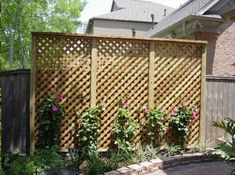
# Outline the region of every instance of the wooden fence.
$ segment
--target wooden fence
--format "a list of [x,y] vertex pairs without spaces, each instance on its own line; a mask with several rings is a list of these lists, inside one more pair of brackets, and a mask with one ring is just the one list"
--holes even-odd
[[227,116],[232,118],[235,119],[235,77],[223,77],[207,76],[206,89],[206,140],[211,143],[215,144],[217,138],[228,138],[228,135],[225,134],[225,132],[212,126],[212,122],[215,121],[221,121],[225,117]]
[[[66,115],[62,122],[61,135],[61,148],[68,148],[74,144],[73,127],[82,119],[76,117],[74,113],[74,109],[82,113],[90,106],[92,107],[96,105],[98,101],[104,100],[106,109],[102,116],[99,148],[103,150],[110,149],[113,124],[120,100],[127,97],[129,105],[128,108],[135,121],[144,126],[146,120],[143,110],[143,106],[157,107],[169,114],[172,108],[185,100],[189,102],[191,107],[195,105],[201,107],[201,115],[203,112],[203,91],[205,76],[205,49],[206,43],[201,41],[166,40],[164,39],[143,39],[102,37],[82,35],[70,35],[54,33],[33,33],[32,52],[31,91],[31,149],[34,149],[37,127],[37,120],[39,108],[45,98],[58,92],[62,93],[65,97],[62,102],[66,109]],[[197,141],[199,137],[199,133],[200,119],[194,119],[190,127],[189,144],[193,143]],[[145,135],[139,130],[134,142],[138,142],[144,139]],[[171,136],[167,135],[165,139],[169,140]],[[203,129],[203,122],[201,126]]]
[[1,105],[2,119],[2,150],[4,153],[8,152],[19,153],[17,152],[25,153],[29,153],[29,109],[30,87],[30,75],[29,70],[20,70],[16,71],[1,72],[1,77],[2,101]]

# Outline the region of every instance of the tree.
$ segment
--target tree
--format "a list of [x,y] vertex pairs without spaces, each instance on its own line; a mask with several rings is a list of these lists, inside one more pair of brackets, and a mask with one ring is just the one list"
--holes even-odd
[[84,9],[85,3],[80,0],[2,0],[2,24],[4,24],[2,30],[2,57],[1,63],[7,62],[8,66],[8,69],[20,68],[29,67],[29,56],[31,44],[31,31],[42,32],[42,31],[49,32],[75,32],[79,24],[80,24],[78,20],[80,16],[80,12]]

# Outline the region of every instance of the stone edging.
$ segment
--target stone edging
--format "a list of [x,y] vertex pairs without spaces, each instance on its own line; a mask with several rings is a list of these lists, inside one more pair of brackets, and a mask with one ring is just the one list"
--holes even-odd
[[148,161],[136,164],[128,165],[130,166],[120,168],[116,170],[104,173],[104,175],[142,175],[153,172],[157,171],[160,169],[165,169],[167,168],[176,166],[181,165],[193,163],[204,162],[213,160],[213,158],[209,156],[202,153],[197,153],[193,154],[186,154],[169,157],[164,158],[160,159],[155,159]]

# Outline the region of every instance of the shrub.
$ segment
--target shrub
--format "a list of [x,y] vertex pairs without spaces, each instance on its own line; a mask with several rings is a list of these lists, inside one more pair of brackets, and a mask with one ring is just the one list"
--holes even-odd
[[197,117],[199,110],[196,108],[195,107],[192,111],[187,108],[187,102],[183,102],[181,106],[179,108],[175,107],[172,110],[171,116],[171,121],[170,125],[175,139],[175,144],[181,146],[181,148],[184,148],[184,143],[185,145],[186,138],[188,131],[188,126],[192,118],[193,118]]
[[60,99],[61,101],[64,97],[59,93],[54,96],[56,97],[48,97],[44,102],[39,111],[39,116],[38,131],[36,147],[39,149],[50,149],[56,146],[59,146],[59,140],[60,132],[61,120],[65,113],[64,108],[60,103]]
[[148,112],[148,110],[146,111],[145,109],[145,112],[147,112],[146,132],[148,139],[150,142],[150,143],[155,145],[155,144],[159,145],[160,140],[164,134],[167,128],[165,120],[165,116],[166,116],[164,113],[157,109],[152,109],[152,110]]
[[44,172],[49,169],[59,167],[64,165],[63,162],[64,164],[62,157],[57,153],[55,149],[50,149],[52,150],[41,150],[37,151],[31,156],[22,155],[18,154],[10,154],[6,157],[5,158],[4,165],[5,169],[8,169],[10,173],[20,175],[33,175],[42,172]]
[[115,140],[114,144],[116,145],[118,149],[118,153],[123,154],[121,155],[126,156],[126,158],[130,160],[131,158],[131,154],[130,154],[133,150],[134,147],[132,143],[131,144],[132,140],[136,134],[138,126],[131,117],[127,109],[123,107],[120,107],[118,110],[116,119],[113,130],[115,136]]

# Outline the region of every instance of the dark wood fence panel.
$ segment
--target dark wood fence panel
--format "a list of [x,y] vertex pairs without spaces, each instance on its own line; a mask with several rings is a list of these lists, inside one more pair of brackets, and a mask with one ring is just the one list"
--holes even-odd
[[216,139],[218,138],[222,138],[229,139],[228,137],[223,130],[213,127],[212,124],[213,121],[219,121],[223,120],[225,116],[235,119],[235,77],[221,77],[207,76],[206,85],[207,83],[206,102],[206,140],[214,144],[216,143]]
[[29,145],[28,139],[29,137],[29,108],[30,86],[30,70],[20,70],[16,71],[9,71],[1,73],[2,103],[1,107],[2,111],[2,152],[10,152],[17,153],[19,152],[24,153],[28,153]]

